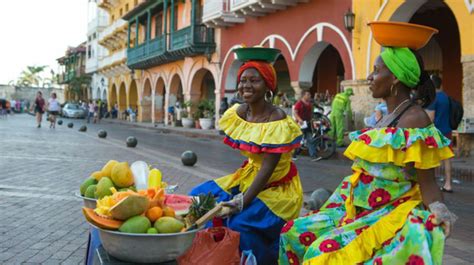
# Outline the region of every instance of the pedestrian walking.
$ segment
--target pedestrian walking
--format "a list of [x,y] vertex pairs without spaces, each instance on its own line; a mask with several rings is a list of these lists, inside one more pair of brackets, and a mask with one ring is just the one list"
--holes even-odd
[[[452,130],[450,124],[450,105],[448,96],[445,92],[442,87],[442,82],[441,78],[435,75],[431,75],[431,80],[433,84],[436,89],[436,97],[433,103],[426,108],[427,112],[430,118],[434,123],[436,128],[441,131],[445,137],[451,140],[452,138]],[[444,165],[444,176],[445,180],[444,185],[440,189],[445,192],[452,193],[451,162],[450,158],[443,161]]]
[[61,108],[60,103],[58,102],[56,93],[52,92],[51,97],[48,101],[48,105],[47,107],[49,115],[50,127],[54,129],[55,128],[56,120],[57,115],[59,115]]
[[100,101],[96,101],[94,105],[93,121],[94,125],[95,123],[99,123],[100,119],[99,112]]
[[38,90],[37,95],[34,104],[34,111],[36,116],[37,128],[41,128],[42,116],[44,114],[45,108],[45,101],[43,97],[42,96],[42,92]]
[[91,117],[92,119],[94,118],[95,106],[94,102],[91,99],[89,102],[88,108],[87,123],[90,123]]

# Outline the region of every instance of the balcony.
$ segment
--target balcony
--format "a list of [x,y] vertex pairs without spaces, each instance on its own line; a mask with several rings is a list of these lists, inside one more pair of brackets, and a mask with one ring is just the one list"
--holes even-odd
[[127,64],[130,68],[137,69],[144,69],[152,67],[161,64],[165,58],[165,41],[166,39],[164,35],[154,38],[148,42],[143,43],[133,48],[129,48],[127,51]]
[[107,27],[109,22],[107,17],[105,16],[99,16],[88,22],[88,35],[98,31],[101,31]]
[[107,68],[117,64],[119,64],[126,60],[126,49],[119,51],[112,54],[103,58],[104,59],[99,60],[99,69]]
[[105,47],[111,51],[117,50],[124,46],[127,41],[127,21],[120,19],[118,19],[102,31],[99,35],[99,44]]
[[215,0],[213,1],[205,1],[203,9],[203,17],[202,19],[204,24],[210,27],[225,27],[234,25],[236,23],[245,23],[245,18],[238,17],[234,14],[230,12],[230,0]]
[[179,30],[170,34],[170,44],[168,52],[170,56],[175,57],[182,58],[186,56],[191,56],[199,54],[203,54],[207,52],[213,52],[215,48],[214,35],[214,31],[212,28],[208,28],[204,25],[197,25],[193,27],[189,26]]

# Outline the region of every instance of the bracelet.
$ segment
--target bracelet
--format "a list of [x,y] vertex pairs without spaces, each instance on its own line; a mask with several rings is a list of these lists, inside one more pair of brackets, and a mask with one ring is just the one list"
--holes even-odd
[[243,193],[238,193],[240,194],[235,195],[233,199],[236,203],[236,207],[238,208],[239,212],[242,212],[243,208]]

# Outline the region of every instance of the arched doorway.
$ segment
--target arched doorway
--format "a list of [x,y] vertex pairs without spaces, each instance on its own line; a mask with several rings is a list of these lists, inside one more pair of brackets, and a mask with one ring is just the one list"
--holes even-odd
[[168,106],[175,106],[176,102],[178,101],[182,103],[183,103],[183,94],[182,83],[180,78],[177,74],[173,76],[169,90],[169,93]]
[[390,21],[397,21],[414,23],[433,27],[439,30],[439,33],[435,35],[426,46],[419,50],[424,62],[426,70],[431,74],[437,74],[441,77],[444,90],[451,96],[462,102],[462,87],[463,71],[461,62],[460,35],[456,19],[450,8],[441,0],[419,0],[415,1],[408,1],[401,5],[391,17]]
[[128,107],[130,107],[134,112],[138,114],[138,94],[136,82],[137,81],[133,80],[132,81],[130,85],[129,94],[128,100],[129,99],[128,103]]
[[127,99],[125,83],[121,83],[119,90],[119,98],[118,100],[119,108],[120,117],[122,113],[126,110],[127,106]]
[[101,97],[101,92],[99,87],[97,87],[95,94],[94,99],[100,99]]
[[[290,100],[294,100],[295,96],[295,92],[291,85],[291,80],[289,71],[288,66],[284,57],[284,56],[280,55],[275,62],[273,66],[274,66],[276,72],[277,78],[277,93],[284,95]],[[282,106],[285,107],[290,107],[288,106]]]
[[107,99],[107,91],[108,90],[104,89],[101,95],[101,99],[104,101],[108,100]]
[[155,88],[155,94],[154,107],[155,113],[154,111],[155,118],[155,122],[160,122],[160,123],[164,122],[165,106],[165,84],[163,78],[159,77],[157,81]]
[[190,90],[191,101],[196,105],[199,101],[204,100],[215,100],[215,87],[216,89],[214,78],[209,70],[203,68],[197,71],[194,76],[191,83],[191,92]]
[[115,85],[116,84],[113,84],[111,90],[110,88],[110,93],[108,101],[109,103],[109,110],[110,110],[114,107],[117,102],[117,89]]
[[235,60],[230,64],[228,72],[227,73],[225,81],[225,88],[224,86],[225,91],[223,91],[225,96],[230,101],[237,91],[238,79],[237,81],[237,77],[238,71],[243,62],[236,60]]
[[151,83],[149,79],[146,79],[143,90],[142,101],[142,111],[141,109],[142,116],[141,121],[144,122],[149,122],[151,121],[152,107],[152,96]]
[[322,102],[329,102],[332,97],[340,91],[340,84],[344,77],[345,72],[343,63],[340,54],[334,46],[326,42],[318,42],[307,52],[301,66],[299,80],[301,85],[308,88],[317,101]]

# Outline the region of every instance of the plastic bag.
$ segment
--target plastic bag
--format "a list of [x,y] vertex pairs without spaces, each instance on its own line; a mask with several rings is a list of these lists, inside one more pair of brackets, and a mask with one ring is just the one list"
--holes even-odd
[[257,261],[255,256],[254,255],[251,250],[244,250],[242,253],[241,259],[240,261],[240,265],[257,265]]
[[200,265],[204,264],[209,265],[220,265],[224,264],[229,265],[240,265],[240,259],[239,249],[240,239],[240,233],[232,230],[226,227],[213,227],[197,232],[197,233],[190,248],[181,256],[177,260],[179,265]]

